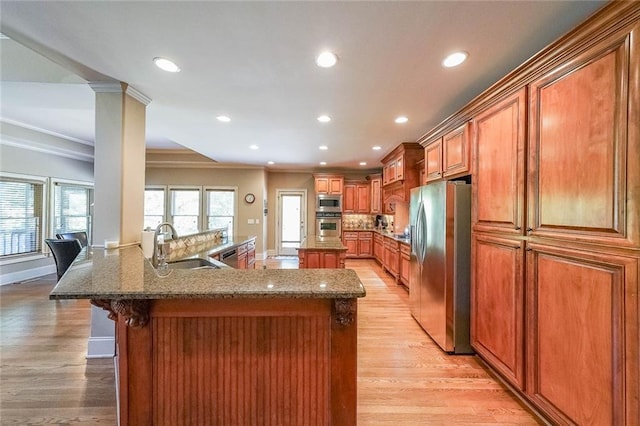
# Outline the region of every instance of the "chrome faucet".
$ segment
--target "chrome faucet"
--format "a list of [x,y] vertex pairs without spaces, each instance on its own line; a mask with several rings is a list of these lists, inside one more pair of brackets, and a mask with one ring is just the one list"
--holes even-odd
[[156,268],[158,268],[160,263],[163,266],[167,265],[166,258],[168,254],[167,252],[168,244],[164,242],[164,235],[161,243],[158,242],[160,236],[162,228],[166,226],[170,228],[172,233],[172,238],[174,239],[178,238],[177,232],[171,223],[165,222],[158,225],[155,231],[154,236],[154,245],[152,259],[152,265]]

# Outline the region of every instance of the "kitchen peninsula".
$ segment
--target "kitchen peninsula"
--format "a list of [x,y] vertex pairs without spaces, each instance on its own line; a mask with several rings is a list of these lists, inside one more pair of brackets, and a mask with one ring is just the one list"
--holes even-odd
[[351,425],[356,424],[356,390],[357,298],[365,296],[365,289],[353,270],[339,269],[292,270],[239,270],[228,268],[171,269],[161,276],[144,256],[140,248],[136,246],[110,250],[85,248],[51,293],[50,299],[90,299],[92,303],[105,309],[116,322],[117,366],[120,425],[241,424],[314,424]]

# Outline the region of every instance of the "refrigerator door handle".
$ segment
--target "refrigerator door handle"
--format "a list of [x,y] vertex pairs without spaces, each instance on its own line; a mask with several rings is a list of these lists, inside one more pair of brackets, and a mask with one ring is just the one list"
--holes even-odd
[[424,204],[421,200],[418,210],[418,213],[416,223],[417,233],[416,255],[421,265],[424,262],[426,254],[426,239],[424,233],[426,232],[424,208]]

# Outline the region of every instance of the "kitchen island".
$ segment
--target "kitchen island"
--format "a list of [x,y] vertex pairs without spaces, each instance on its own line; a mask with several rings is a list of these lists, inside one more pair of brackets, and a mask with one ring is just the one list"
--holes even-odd
[[298,249],[299,269],[326,268],[344,268],[347,247],[343,245],[340,238],[322,237],[312,237],[304,240]]
[[243,424],[311,424],[352,425],[356,423],[356,390],[357,298],[365,296],[365,289],[354,271],[345,269],[299,270],[171,269],[160,275],[137,246],[111,250],[86,248],[52,291],[50,299],[90,299],[93,304],[107,310],[116,323],[117,369],[120,425]]

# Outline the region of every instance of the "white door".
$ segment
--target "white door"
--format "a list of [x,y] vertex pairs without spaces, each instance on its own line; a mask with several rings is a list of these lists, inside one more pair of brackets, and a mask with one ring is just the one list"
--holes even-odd
[[306,190],[277,190],[278,206],[277,237],[277,255],[297,255],[297,250],[305,236],[306,200]]

